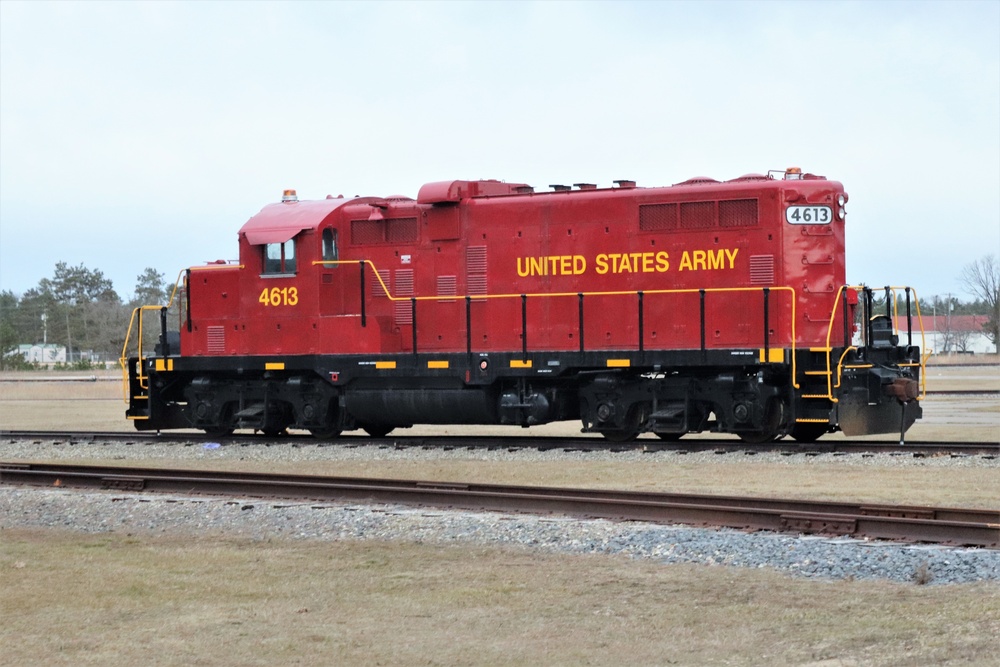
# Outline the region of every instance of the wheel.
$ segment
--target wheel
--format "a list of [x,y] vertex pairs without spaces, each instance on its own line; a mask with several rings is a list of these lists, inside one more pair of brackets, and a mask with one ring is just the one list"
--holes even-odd
[[601,435],[607,440],[618,443],[629,442],[633,441],[638,437],[641,428],[648,418],[647,406],[643,404],[633,404],[629,409],[625,421],[625,427],[621,429],[608,429],[600,431]]
[[610,442],[621,443],[630,442],[636,440],[639,434],[637,430],[602,430],[600,432],[603,437]]
[[765,418],[761,429],[757,431],[749,431],[737,432],[737,434],[742,441],[751,444],[760,444],[777,441],[784,437],[785,434],[781,428],[784,414],[784,405],[780,400],[772,399],[767,404]]
[[736,435],[744,442],[751,444],[761,444],[778,440],[785,434],[761,431],[751,431],[749,432],[740,432]]
[[375,438],[379,438],[384,437],[390,433],[394,428],[393,426],[381,424],[369,424],[367,425],[362,425],[362,429],[372,437]]
[[318,427],[309,429],[310,433],[314,438],[324,440],[337,438],[341,433],[341,429],[333,427]]
[[803,443],[810,443],[814,442],[820,437],[828,432],[829,424],[825,423],[796,423],[789,434],[797,441]]

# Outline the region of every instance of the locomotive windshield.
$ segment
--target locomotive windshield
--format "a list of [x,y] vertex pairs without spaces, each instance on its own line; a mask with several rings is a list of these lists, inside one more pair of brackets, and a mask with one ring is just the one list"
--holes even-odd
[[273,243],[265,244],[264,251],[263,273],[272,275],[277,274],[294,274],[296,270],[294,238],[282,243]]

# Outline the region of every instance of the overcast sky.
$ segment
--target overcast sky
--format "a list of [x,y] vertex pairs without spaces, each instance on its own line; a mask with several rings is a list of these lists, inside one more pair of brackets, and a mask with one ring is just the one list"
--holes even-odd
[[438,180],[494,178],[546,187],[550,183],[637,181],[640,186],[669,185],[700,174],[720,179],[794,166],[843,182],[848,192],[848,281],[914,285],[922,296],[962,292],[958,277],[964,264],[1000,248],[1000,1],[965,2],[374,2],[362,3],[278,2],[0,2],[0,288],[20,293],[52,274],[58,260],[102,270],[123,297],[132,295],[137,274],[150,265],[173,279],[186,266],[237,255],[238,227],[288,187],[303,197],[415,194],[422,183]]

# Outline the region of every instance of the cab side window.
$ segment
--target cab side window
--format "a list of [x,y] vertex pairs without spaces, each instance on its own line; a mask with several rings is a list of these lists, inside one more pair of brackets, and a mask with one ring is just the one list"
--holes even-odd
[[[322,236],[322,257],[323,261],[338,261],[337,235],[337,230],[331,228],[323,229]],[[323,268],[334,268],[337,264],[328,264]]]
[[290,239],[283,243],[272,243],[264,245],[263,270],[263,274],[293,274],[296,272],[295,249],[294,239]]

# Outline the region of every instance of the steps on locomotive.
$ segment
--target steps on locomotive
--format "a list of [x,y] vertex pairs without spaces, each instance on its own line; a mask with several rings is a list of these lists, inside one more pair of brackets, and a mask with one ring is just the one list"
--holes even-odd
[[829,394],[834,373],[833,369],[827,371],[827,356],[830,352],[825,348],[811,348],[802,360],[804,368],[799,377],[799,387],[796,391],[797,397],[795,415],[796,422],[803,423],[819,423],[824,421],[829,422],[833,405]]
[[659,433],[687,433],[689,429],[688,418],[689,407],[686,401],[662,401],[657,403],[654,411],[650,414],[648,422],[652,431]]

